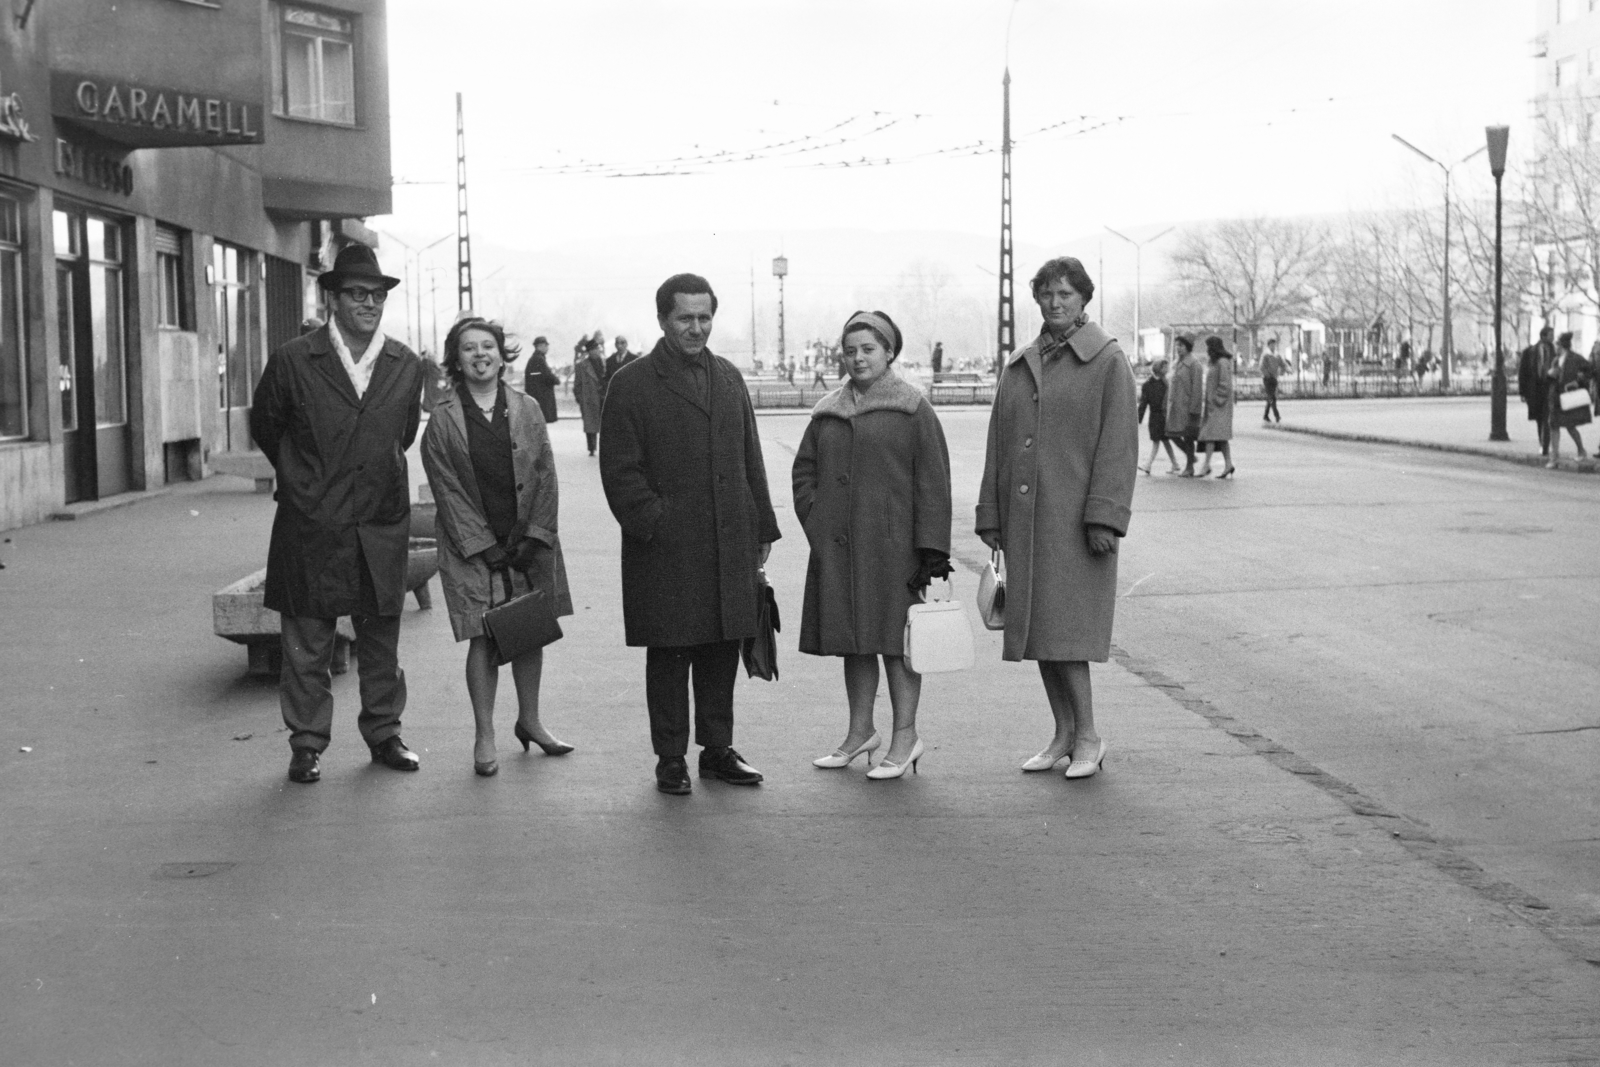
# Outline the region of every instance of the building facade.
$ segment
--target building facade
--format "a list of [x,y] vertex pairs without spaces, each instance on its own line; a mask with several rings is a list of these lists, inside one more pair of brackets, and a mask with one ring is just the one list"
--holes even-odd
[[1537,30],[1534,52],[1537,68],[1533,118],[1530,199],[1527,205],[1534,230],[1535,277],[1527,300],[1532,305],[1527,340],[1531,343],[1541,325],[1575,333],[1574,344],[1581,352],[1600,341],[1600,0],[1535,0]]
[[390,211],[388,83],[384,0],[337,0],[307,4],[259,0],[18,0],[0,23],[0,530],[38,521],[67,505],[205,476],[213,455],[250,449],[247,414],[267,353],[298,333],[315,306],[314,278],[344,242],[375,242],[360,220]]

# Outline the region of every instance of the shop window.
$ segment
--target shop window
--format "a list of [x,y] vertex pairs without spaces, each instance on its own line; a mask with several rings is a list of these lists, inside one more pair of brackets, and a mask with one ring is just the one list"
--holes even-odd
[[0,439],[14,439],[28,436],[27,379],[26,355],[23,342],[22,307],[22,253],[19,203],[9,198],[0,196]]
[[262,368],[262,340],[260,323],[259,270],[256,253],[218,241],[213,245],[213,270],[217,344],[218,399],[220,409],[248,407]]
[[189,277],[185,256],[186,238],[179,230],[158,224],[155,236],[158,296],[157,321],[159,326],[181,330],[193,330]]
[[274,86],[273,101],[276,115],[350,125],[356,124],[355,93],[355,22],[349,15],[284,3],[271,4],[275,29],[271,37]]
[[1573,56],[1562,59],[1555,64],[1554,73],[1554,84],[1556,88],[1565,88],[1576,84],[1578,77],[1578,67],[1577,58]]

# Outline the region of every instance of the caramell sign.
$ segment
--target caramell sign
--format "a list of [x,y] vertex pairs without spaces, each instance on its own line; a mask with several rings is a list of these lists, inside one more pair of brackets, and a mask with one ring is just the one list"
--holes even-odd
[[262,103],[56,70],[52,75],[52,109],[57,118],[69,121],[109,140],[134,147],[240,144],[262,144]]

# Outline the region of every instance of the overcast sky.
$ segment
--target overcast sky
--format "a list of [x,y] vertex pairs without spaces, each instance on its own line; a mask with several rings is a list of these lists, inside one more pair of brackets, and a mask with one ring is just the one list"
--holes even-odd
[[454,92],[465,93],[472,235],[476,246],[534,250],[584,243],[625,259],[630,242],[678,232],[789,235],[821,230],[998,232],[1000,103],[1009,15],[1015,223],[1018,242],[1044,248],[1111,227],[1145,237],[1169,223],[1251,214],[1300,214],[1437,201],[1440,174],[1390,139],[1396,131],[1441,160],[1454,162],[1482,144],[1485,124],[1510,123],[1513,153],[1528,146],[1535,0],[589,0],[389,0],[394,176],[397,184],[394,216],[373,223],[416,244],[454,231]]

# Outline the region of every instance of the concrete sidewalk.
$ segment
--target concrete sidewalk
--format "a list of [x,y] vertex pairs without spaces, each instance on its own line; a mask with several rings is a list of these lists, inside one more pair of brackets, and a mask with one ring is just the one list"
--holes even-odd
[[[262,565],[273,506],[244,480],[217,478],[124,508],[11,532],[0,554],[0,798],[8,814],[0,833],[5,1062],[127,1064],[718,1063],[1497,1064],[1600,1058],[1600,970],[1540,931],[1533,917],[1417,855],[1405,826],[1164,679],[1159,664],[1126,661],[1095,668],[1097,715],[1112,746],[1104,774],[1080,783],[1016,770],[1050,732],[1037,673],[999,660],[999,637],[977,626],[978,668],[926,678],[919,728],[929,748],[917,776],[886,784],[810,767],[845,731],[839,664],[795,652],[807,552],[785,492],[796,420],[762,419],[784,538],[768,566],[785,614],[778,683],[740,681],[738,746],[769,778],[757,791],[700,782],[689,799],[656,793],[643,706],[643,652],[622,647],[615,531],[575,420],[552,426],[562,481],[562,530],[577,611],[546,659],[545,721],[579,750],[562,760],[522,755],[510,738],[510,679],[501,691],[501,775],[476,779],[461,662],[442,607],[406,611],[402,651],[411,689],[404,736],[424,759],[419,775],[374,768],[355,731],[355,673],[337,679],[335,735],[318,786],[290,786],[275,687],[246,679],[244,651],[210,634],[210,592]],[[977,584],[968,570],[955,583],[968,602]]]
[[[1263,426],[1286,432],[1305,433],[1327,438],[1406,446],[1490,457],[1542,468],[1548,459],[1540,454],[1535,425],[1526,419],[1526,408],[1515,396],[1508,398],[1506,422],[1509,442],[1490,441],[1491,409],[1488,396],[1372,399],[1280,400],[1279,407],[1285,421]],[[1571,472],[1597,473],[1595,459],[1578,459],[1569,436],[1563,430],[1559,460],[1560,469]],[[1238,402],[1236,414],[1242,425],[1252,424],[1264,405],[1258,400]],[[1579,428],[1587,451],[1593,454],[1597,444],[1596,423]]]

